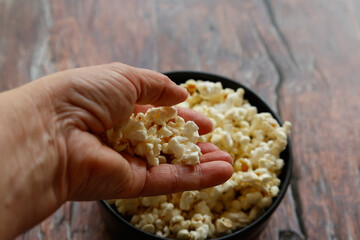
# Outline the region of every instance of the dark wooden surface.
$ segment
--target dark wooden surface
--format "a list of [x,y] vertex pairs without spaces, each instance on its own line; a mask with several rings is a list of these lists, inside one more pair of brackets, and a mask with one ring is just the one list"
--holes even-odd
[[[160,71],[181,70],[200,70],[227,76],[243,83],[256,91],[285,119],[293,123],[292,136],[293,154],[295,162],[293,180],[284,200],[273,216],[268,226],[259,239],[360,239],[360,113],[360,0],[336,0],[332,1],[318,0],[243,0],[201,1],[197,0],[175,1],[145,0],[140,1],[70,0],[65,1],[33,0],[0,0],[0,91],[10,89],[50,73],[75,67],[118,61],[132,65]],[[50,217],[16,239],[108,239],[96,205],[92,202],[66,204]]]

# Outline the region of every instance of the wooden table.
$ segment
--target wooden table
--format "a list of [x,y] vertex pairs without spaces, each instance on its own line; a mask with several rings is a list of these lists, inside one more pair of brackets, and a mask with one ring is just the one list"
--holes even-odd
[[[293,125],[291,136],[295,163],[292,182],[284,200],[273,216],[268,226],[259,239],[360,239],[360,146],[360,4],[358,0],[327,1],[323,0],[244,0],[202,1],[196,0],[174,1],[150,0],[132,1],[81,0],[75,1],[19,0],[0,0],[0,91],[10,89],[53,72],[76,67],[118,61],[132,65],[160,71],[181,70],[200,70],[223,75],[241,82],[256,91],[281,115],[282,119],[291,121]],[[67,203],[50,217],[17,239],[108,239],[95,202]]]

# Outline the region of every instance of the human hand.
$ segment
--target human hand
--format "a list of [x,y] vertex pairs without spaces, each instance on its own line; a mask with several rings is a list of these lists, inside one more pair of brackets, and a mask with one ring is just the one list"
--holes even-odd
[[[152,71],[134,68],[118,63],[77,69],[53,74],[16,89],[0,94],[0,148],[2,152],[0,176],[0,191],[6,193],[0,201],[0,220],[3,224],[0,228],[1,236],[13,237],[45,218],[68,200],[90,200],[132,197],[161,194],[208,187],[222,183],[232,175],[231,156],[209,143],[199,143],[203,153],[201,164],[194,166],[186,166],[165,164],[147,169],[145,160],[124,154],[119,154],[101,143],[93,134],[102,132],[117,124],[122,124],[128,119],[137,104],[174,105],[186,99],[187,93],[163,75]],[[211,123],[202,116],[186,110],[180,110],[179,114],[186,118],[195,120],[203,133],[211,128]]]

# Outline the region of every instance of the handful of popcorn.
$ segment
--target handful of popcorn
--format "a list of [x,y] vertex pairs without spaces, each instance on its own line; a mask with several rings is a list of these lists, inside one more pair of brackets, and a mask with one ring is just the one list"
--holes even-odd
[[177,115],[177,110],[173,107],[150,108],[146,113],[132,114],[127,123],[122,126],[113,128],[106,132],[107,143],[114,149],[119,152],[124,151],[133,155],[135,154],[146,159],[149,166],[156,166],[162,163],[170,162],[173,164],[180,164],[195,165],[199,163],[199,159],[202,154],[200,149],[196,144],[199,138],[198,127],[193,121],[189,121],[185,122],[184,119]]
[[[215,130],[199,138],[196,134],[196,140],[214,143],[222,150],[230,153],[234,160],[234,172],[231,178],[223,184],[198,191],[187,191],[173,194],[142,198],[109,200],[109,204],[114,204],[120,214],[131,217],[131,224],[142,230],[167,238],[201,240],[223,236],[248,225],[257,218],[272,204],[272,199],[279,194],[280,181],[278,177],[284,164],[279,154],[287,147],[287,136],[290,132],[291,124],[285,121],[282,127],[269,113],[258,113],[257,108],[251,105],[244,97],[244,91],[241,87],[235,91],[231,89],[223,89],[222,84],[205,81],[188,80],[183,86],[189,91],[189,98],[178,106],[195,110],[209,117]],[[155,154],[151,154],[150,161],[153,165],[165,161]],[[113,146],[121,150],[133,145],[116,141]],[[132,141],[131,136],[139,135],[133,127],[129,132],[121,131]],[[189,144],[181,152],[194,151],[193,145]],[[157,135],[159,145],[163,144],[164,133]],[[195,158],[176,158],[175,163],[188,161],[184,159],[193,159]],[[137,154],[144,153],[144,146],[134,150]],[[119,133],[115,130],[108,132],[109,136]],[[144,124],[146,129],[150,129],[152,124],[148,125]],[[183,122],[177,126],[186,126]],[[156,136],[152,132],[149,136]],[[146,139],[143,135],[140,140]],[[179,130],[178,132],[185,132],[185,130]],[[189,135],[182,133],[190,139]],[[176,132],[172,127],[172,132]],[[139,129],[143,129],[142,125]],[[151,145],[150,149],[154,149]]]

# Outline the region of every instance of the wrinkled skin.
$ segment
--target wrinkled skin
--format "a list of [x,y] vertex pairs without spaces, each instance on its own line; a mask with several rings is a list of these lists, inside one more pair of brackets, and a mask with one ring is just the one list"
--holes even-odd
[[[117,153],[100,142],[92,133],[100,133],[118,124],[124,123],[134,111],[140,111],[145,104],[160,106],[177,104],[187,98],[186,91],[173,83],[164,75],[148,70],[135,68],[119,63],[75,69],[57,73],[37,80],[15,89],[0,94],[0,148],[1,152],[0,165],[0,191],[2,195],[0,199],[0,239],[11,239],[43,220],[68,200],[91,200],[148,196],[209,187],[226,181],[232,174],[232,158],[210,143],[199,143],[203,153],[200,165],[188,166],[163,164],[148,169],[145,161],[136,157]],[[205,117],[190,110],[179,109],[179,115],[188,120],[194,120],[198,125],[202,134],[211,131],[211,122]]]

